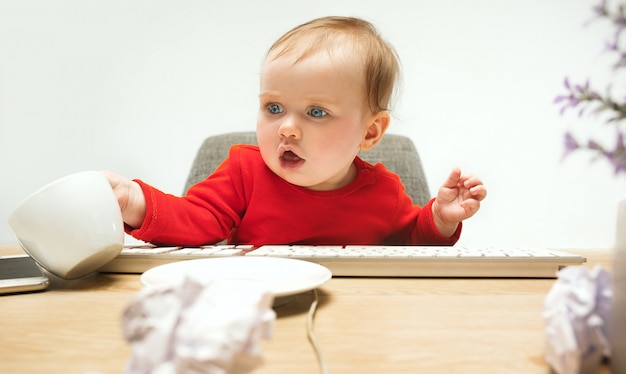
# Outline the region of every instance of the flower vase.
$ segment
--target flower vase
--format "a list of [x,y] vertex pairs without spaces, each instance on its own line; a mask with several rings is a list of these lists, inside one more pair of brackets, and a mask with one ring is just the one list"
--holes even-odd
[[612,373],[626,373],[626,199],[619,203],[618,209],[615,246],[613,254],[613,269],[612,273],[613,281],[613,299],[611,313],[611,345],[612,349],[611,356],[611,363]]

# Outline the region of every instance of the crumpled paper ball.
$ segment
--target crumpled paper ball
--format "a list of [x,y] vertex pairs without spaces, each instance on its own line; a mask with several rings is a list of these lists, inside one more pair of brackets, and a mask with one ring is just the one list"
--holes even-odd
[[144,373],[159,374],[182,373],[247,373],[262,363],[258,340],[270,337],[276,315],[272,308],[273,296],[266,284],[245,280],[217,280],[202,283],[188,276],[176,285],[143,289],[123,313],[123,332],[126,339],[132,346],[132,354],[126,368],[127,373]]
[[588,373],[594,373],[603,357],[610,357],[610,344],[608,339],[610,332],[610,314],[612,298],[612,288],[611,275],[599,265],[590,270],[584,267],[566,267],[558,272],[558,277],[545,299],[543,314],[547,342],[546,353],[546,360],[558,374]]

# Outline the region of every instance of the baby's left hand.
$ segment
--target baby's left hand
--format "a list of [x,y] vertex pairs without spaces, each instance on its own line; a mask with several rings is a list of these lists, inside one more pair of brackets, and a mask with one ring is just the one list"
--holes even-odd
[[486,197],[487,192],[481,180],[472,174],[462,175],[460,168],[454,168],[438,192],[436,199],[432,206],[435,222],[441,234],[448,237],[452,235],[456,230],[458,223],[474,215],[480,207],[480,202]]

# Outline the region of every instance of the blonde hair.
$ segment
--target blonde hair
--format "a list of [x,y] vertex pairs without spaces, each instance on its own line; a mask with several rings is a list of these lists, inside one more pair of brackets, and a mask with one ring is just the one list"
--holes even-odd
[[296,62],[324,48],[331,52],[335,46],[348,44],[353,50],[354,54],[360,56],[364,65],[365,75],[365,101],[373,114],[389,108],[396,83],[399,79],[400,69],[398,58],[394,48],[383,39],[373,25],[367,21],[358,18],[333,16],[316,19],[303,24],[291,30],[278,39],[270,48],[267,55],[272,55],[273,59],[286,55],[295,54]]

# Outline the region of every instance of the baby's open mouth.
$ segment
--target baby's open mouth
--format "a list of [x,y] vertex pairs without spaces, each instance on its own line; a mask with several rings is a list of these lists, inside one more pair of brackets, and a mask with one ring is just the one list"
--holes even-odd
[[285,150],[280,156],[280,164],[282,168],[289,170],[295,170],[300,168],[304,163],[306,161],[294,152],[290,150]]
[[286,151],[282,154],[281,158],[282,158],[286,161],[292,162],[296,162],[302,159],[298,155],[291,151]]

